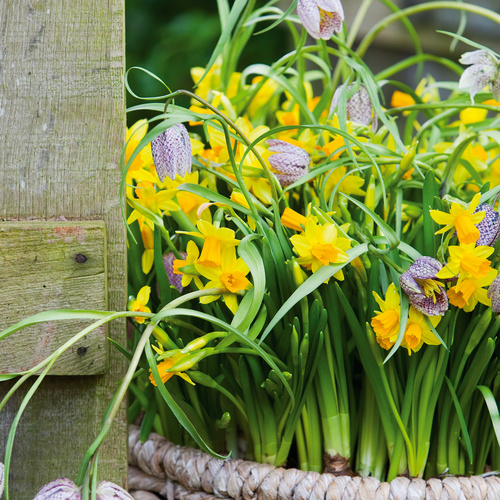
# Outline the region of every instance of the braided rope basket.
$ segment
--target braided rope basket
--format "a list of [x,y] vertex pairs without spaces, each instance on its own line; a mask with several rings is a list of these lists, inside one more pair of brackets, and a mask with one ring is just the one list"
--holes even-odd
[[418,500],[500,500],[500,478],[494,476],[452,477],[425,480],[399,477],[388,483],[369,477],[351,477],[289,469],[237,459],[220,460],[206,453],[191,448],[174,445],[153,432],[145,443],[140,443],[139,428],[132,426],[129,435],[129,489],[136,500],[147,500],[159,497],[147,492],[157,492],[160,498],[190,500],[240,499],[277,500]]

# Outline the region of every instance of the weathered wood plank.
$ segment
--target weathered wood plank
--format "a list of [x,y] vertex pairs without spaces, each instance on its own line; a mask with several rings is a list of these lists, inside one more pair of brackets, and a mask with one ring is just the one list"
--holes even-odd
[[[105,246],[105,229],[103,221],[81,222],[56,222],[26,221],[22,222],[0,222],[0,268],[2,272],[2,290],[5,297],[5,312],[3,318],[5,324],[13,324],[20,318],[29,317],[33,312],[49,309],[80,309],[107,310]],[[90,323],[76,320],[69,322],[47,322],[26,329],[12,335],[1,342],[0,373],[17,373],[32,368]],[[106,328],[101,327],[88,335],[65,352],[55,364],[51,373],[55,375],[92,375],[104,373],[107,369]],[[28,358],[26,352],[32,353]]]
[[[120,214],[119,182],[121,177],[119,162],[125,131],[123,74],[124,70],[124,0],[14,0],[0,3],[0,127],[2,134],[0,149],[0,220],[104,221],[107,235],[108,307],[113,310],[124,309],[126,302],[125,227]],[[60,476],[74,478],[84,452],[97,435],[104,411],[121,378],[126,362],[116,350],[110,350],[110,368],[105,376],[70,377],[51,377],[43,383],[22,419],[17,435],[10,479],[11,499],[30,500],[41,485]],[[99,478],[111,480],[124,486],[126,482],[126,416],[123,408],[99,455]],[[5,448],[6,437],[22,396],[19,392],[0,413],[0,454]],[[123,321],[110,326],[109,337],[124,343],[125,329]],[[5,308],[0,308],[0,325],[7,325]],[[0,397],[9,389],[10,383],[0,383]],[[23,284],[30,288],[30,276],[25,276]],[[17,345],[27,358],[34,355]],[[5,286],[0,269],[0,290]]]

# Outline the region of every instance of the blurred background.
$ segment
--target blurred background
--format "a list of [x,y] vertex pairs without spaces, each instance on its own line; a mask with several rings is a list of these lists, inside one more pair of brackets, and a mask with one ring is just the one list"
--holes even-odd
[[[126,33],[127,67],[140,66],[156,74],[173,90],[180,88],[191,89],[193,84],[190,75],[190,67],[205,66],[220,34],[216,0],[187,0],[180,2],[169,0],[126,0]],[[458,60],[461,53],[473,49],[461,43],[450,53],[451,38],[435,31],[440,30],[456,32],[461,22],[459,11],[435,10],[412,16],[411,20],[418,32],[425,51]],[[396,22],[380,33],[365,59],[374,74],[414,52],[412,42],[401,22]],[[257,62],[269,64],[285,53],[291,47],[288,31],[280,26],[272,31],[252,37],[240,62],[242,68]],[[500,29],[498,25],[480,16],[468,14],[463,35],[500,52]],[[129,81],[135,93],[144,96],[165,95],[166,89],[151,77],[137,71],[129,73]],[[391,12],[380,0],[373,0],[369,13],[360,29],[359,36],[363,36],[378,21]],[[343,0],[346,25],[350,26],[363,0]],[[470,4],[489,8],[500,14],[500,0],[476,0]],[[428,64],[424,70],[438,78],[447,79],[442,66]],[[415,67],[399,77],[413,87],[417,85]],[[423,3],[425,0],[394,0],[402,8]],[[137,112],[128,114],[129,123],[146,116]],[[280,0],[278,4],[284,11],[289,7],[291,0]],[[141,102],[128,95],[127,102],[129,107]]]

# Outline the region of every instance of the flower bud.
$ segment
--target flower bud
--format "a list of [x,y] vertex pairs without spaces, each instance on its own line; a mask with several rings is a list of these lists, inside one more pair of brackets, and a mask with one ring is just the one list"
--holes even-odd
[[276,153],[269,157],[269,162],[278,173],[274,174],[283,187],[290,185],[308,173],[310,158],[309,154],[303,149],[287,142],[275,139],[267,140],[269,147],[269,151]]
[[42,487],[33,500],[82,500],[81,489],[72,481],[66,478],[60,478]]
[[151,143],[151,149],[154,163],[157,174],[162,183],[167,175],[173,181],[178,173],[182,177],[191,172],[192,152],[190,139],[186,128],[181,124],[176,124],[158,135]]
[[132,496],[119,486],[115,484],[108,481],[102,481],[97,488],[97,500],[134,500]]

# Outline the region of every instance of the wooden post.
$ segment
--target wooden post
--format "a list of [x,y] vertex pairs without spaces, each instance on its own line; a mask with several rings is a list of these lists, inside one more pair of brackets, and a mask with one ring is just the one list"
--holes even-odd
[[[92,308],[122,310],[126,304],[126,272],[125,226],[120,213],[120,157],[125,135],[124,90],[124,0],[14,0],[0,3],[0,218],[0,285],[3,306],[0,310],[0,330],[30,314],[51,308]],[[105,332],[101,330],[73,350],[57,369],[58,376],[48,377],[39,389],[22,418],[16,437],[10,479],[10,499],[30,500],[43,484],[62,476],[74,479],[84,453],[97,435],[106,408],[123,375],[126,363],[122,355],[106,346]],[[7,341],[0,341],[0,373],[25,368],[60,344],[63,339],[77,332],[81,325],[61,327],[53,324],[37,327]],[[126,487],[127,472],[126,415],[123,407],[99,455],[98,476]],[[24,387],[0,413],[0,463],[3,458],[9,427],[28,387]],[[116,322],[108,329],[107,335],[123,344],[125,340],[124,322]],[[12,384],[0,382],[0,399]]]

